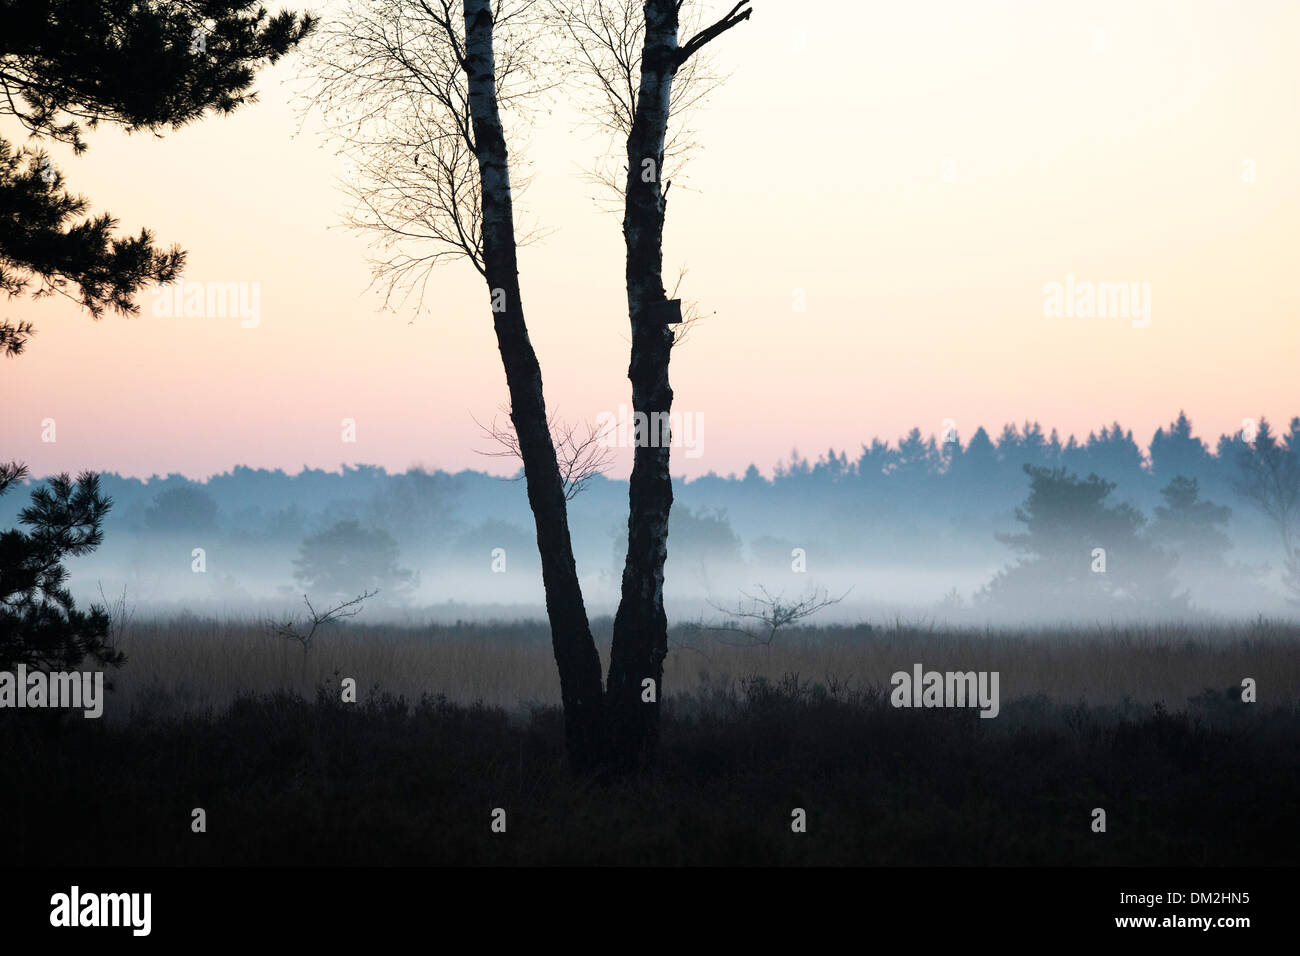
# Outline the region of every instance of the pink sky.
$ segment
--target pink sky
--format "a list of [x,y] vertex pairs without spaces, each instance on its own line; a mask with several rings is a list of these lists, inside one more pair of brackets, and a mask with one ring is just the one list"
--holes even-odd
[[[752,461],[766,472],[794,446],[808,456],[919,427],[934,434],[951,418],[962,435],[1028,418],[1079,436],[1117,419],[1142,443],[1185,408],[1203,438],[1238,429],[1243,417],[1300,415],[1300,289],[1294,279],[1300,203],[1300,68],[1290,42],[1300,33],[1300,7],[1291,2],[991,3],[826,3],[800,8],[759,0],[754,17],[717,44],[718,67],[731,77],[694,120],[703,148],[670,198],[666,272],[689,268],[682,294],[715,315],[673,356],[677,407],[700,421],[699,456],[674,455],[674,473],[740,472]],[[294,59],[261,75],[261,103],[159,139],[97,130],[84,158],[50,149],[72,186],[135,231],[143,225],[189,249],[188,281],[257,287],[261,314],[254,328],[234,316],[160,317],[147,293],[141,318],[92,320],[65,301],[8,300],[4,315],[38,323],[27,353],[2,367],[4,457],[25,460],[37,474],[88,467],[137,475],[178,472],[201,477],[236,466],[337,468],[340,462],[507,469],[488,457],[473,418],[488,419],[506,396],[482,281],[465,263],[438,271],[420,314],[378,312],[367,287],[366,240],[342,230],[341,166],[309,119],[301,132],[291,102]],[[619,216],[601,211],[581,175],[605,143],[582,133],[570,104],[559,101],[526,143],[532,181],[522,214],[550,235],[521,254],[524,302],[552,404],[566,417],[592,419],[630,401]],[[1055,318],[1044,314],[1045,285],[1075,281],[1149,284],[1152,314],[1145,328],[1123,317]],[[342,419],[355,419],[357,441],[343,442]]]

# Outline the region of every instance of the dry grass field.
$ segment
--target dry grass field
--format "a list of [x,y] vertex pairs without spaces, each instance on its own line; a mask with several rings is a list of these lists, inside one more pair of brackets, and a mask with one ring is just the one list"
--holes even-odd
[[[349,622],[326,632],[308,656],[258,623],[181,618],[133,622],[120,641],[128,656],[101,720],[32,721],[27,710],[0,714],[0,750],[19,768],[0,790],[0,818],[23,821],[5,842],[11,862],[42,865],[401,864],[1007,865],[1150,866],[1294,865],[1300,840],[1300,627],[1270,623],[1089,632],[941,632],[904,626],[812,629],[782,635],[771,649],[730,647],[689,628],[674,632],[658,763],[639,779],[597,782],[569,772],[549,637],[540,624],[390,627]],[[913,710],[892,707],[889,675],[919,663],[929,670],[999,670],[1002,712],[990,721],[970,709]],[[492,808],[509,810],[508,838],[489,829]],[[197,837],[189,825],[195,806],[208,813],[208,831]],[[356,678],[358,701],[341,702],[338,679]],[[1258,681],[1258,704],[1241,702],[1241,678]],[[807,832],[791,830],[792,807],[807,812]],[[1091,829],[1097,807],[1109,814],[1105,834]],[[608,645],[608,620],[596,622],[601,643]]]
[[[794,674],[804,681],[855,688],[888,687],[891,674],[920,662],[929,670],[998,670],[1003,701],[1043,695],[1057,702],[1099,705],[1161,703],[1174,710],[1209,687],[1219,692],[1253,676],[1262,704],[1291,707],[1300,701],[1300,624],[1260,621],[1231,626],[1198,624],[1046,631],[939,630],[907,626],[809,628],[781,634],[771,648],[728,646],[715,634],[676,628],[666,663],[665,693],[671,696],[760,677],[775,681]],[[287,690],[305,692],[352,676],[362,692],[377,690],[416,701],[422,694],[442,695],[455,704],[483,703],[508,710],[559,703],[558,679],[545,624],[535,623],[393,626],[349,622],[319,631],[309,654],[256,621],[182,617],[132,622],[119,641],[129,663],[111,677],[116,688],[105,712],[110,720],[141,710],[173,716],[226,708],[237,696]],[[601,652],[607,661],[610,621],[594,621]]]

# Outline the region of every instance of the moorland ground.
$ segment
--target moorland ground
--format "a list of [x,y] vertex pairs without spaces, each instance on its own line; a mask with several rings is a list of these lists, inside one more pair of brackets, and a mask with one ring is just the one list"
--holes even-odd
[[[730,647],[691,629],[676,629],[668,661],[662,746],[658,767],[640,780],[607,784],[576,778],[565,768],[557,681],[545,627],[537,624],[391,627],[352,624],[326,631],[308,654],[253,623],[184,619],[134,622],[120,641],[130,660],[118,673],[102,720],[35,720],[31,711],[0,712],[0,749],[9,771],[0,790],[0,815],[19,824],[5,839],[5,861],[12,864],[469,864],[473,863],[1295,865],[1300,832],[1300,626],[1274,622],[1006,632],[952,632],[904,626],[792,630],[770,648]],[[920,662],[929,670],[999,670],[1002,704],[996,720],[965,710],[908,710],[889,705],[889,674]],[[338,689],[344,676],[357,680],[358,702],[344,704]],[[1241,701],[1242,678],[1257,680],[1257,703]],[[207,832],[192,832],[192,810],[206,810]],[[791,830],[795,809],[806,811],[806,833]],[[491,830],[495,809],[505,810],[506,833]],[[1106,833],[1092,829],[1097,807],[1107,811]],[[607,651],[608,621],[596,626]]]

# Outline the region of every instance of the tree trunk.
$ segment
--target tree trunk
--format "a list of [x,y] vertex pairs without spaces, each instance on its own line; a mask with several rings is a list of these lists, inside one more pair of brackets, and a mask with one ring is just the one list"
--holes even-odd
[[528,335],[520,295],[507,150],[496,94],[491,0],[463,0],[466,35],[466,65],[475,150],[480,171],[484,270],[492,297],[495,331],[511,399],[511,418],[518,436],[530,506],[534,515],[554,653],[560,678],[569,758],[575,770],[586,772],[603,762],[602,712],[603,702],[600,661],[591,632],[578,579],[567,519],[567,508],[556,455],[547,420],[540,367]]
[[[673,492],[669,466],[668,419],[673,397],[668,375],[673,331],[663,320],[662,243],[666,201],[661,179],[672,82],[677,68],[678,16],[676,0],[649,0],[643,5],[646,25],[638,101],[627,144],[628,176],[625,203],[626,282],[632,334],[630,375],[634,413],[644,414],[647,427],[637,435],[629,494],[628,547],[622,581],[621,601],[615,618],[606,706],[610,717],[611,757],[621,771],[637,770],[651,762],[658,739],[663,663],[667,653],[667,622],[663,604],[663,573]],[[653,695],[645,694],[645,679],[653,680]]]

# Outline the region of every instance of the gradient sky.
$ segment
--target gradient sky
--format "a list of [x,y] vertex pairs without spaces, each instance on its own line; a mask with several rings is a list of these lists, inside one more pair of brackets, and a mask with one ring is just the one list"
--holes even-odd
[[[673,356],[676,408],[702,418],[701,455],[674,454],[674,474],[738,473],[753,461],[765,472],[795,446],[807,456],[920,427],[935,434],[951,418],[962,435],[1029,418],[1080,436],[1117,418],[1142,442],[1185,408],[1203,438],[1238,429],[1244,417],[1300,414],[1300,287],[1295,278],[1300,199],[1299,6],[1294,1],[868,2],[756,0],[754,17],[714,44],[716,64],[731,77],[693,120],[703,147],[671,194],[665,272],[690,269],[681,293],[714,315]],[[341,164],[310,119],[301,131],[292,102],[295,58],[259,76],[260,103],[161,138],[96,130],[83,158],[49,147],[70,184],[133,231],[145,226],[190,252],[185,280],[260,284],[261,325],[249,329],[233,318],[158,318],[146,293],[141,318],[94,321],[65,301],[8,300],[4,315],[36,320],[38,333],[23,356],[0,363],[3,457],[25,460],[36,474],[90,467],[140,476],[178,471],[199,478],[242,464],[291,470],[355,463],[512,471],[504,462],[475,453],[488,447],[473,419],[489,420],[506,395],[482,280],[465,262],[444,267],[430,285],[423,315],[382,313],[367,293],[366,240],[342,229]],[[551,404],[565,417],[591,419],[630,401],[620,217],[599,207],[581,174],[604,146],[559,102],[526,143],[532,181],[520,216],[550,232],[520,254],[525,307]],[[1117,318],[1046,318],[1044,284],[1078,280],[1151,283],[1150,327]],[[357,420],[357,442],[342,442],[341,419]],[[56,442],[41,442],[43,419],[56,420]],[[17,141],[14,124],[0,118],[0,133]],[[612,474],[624,477],[631,456],[621,455]]]

